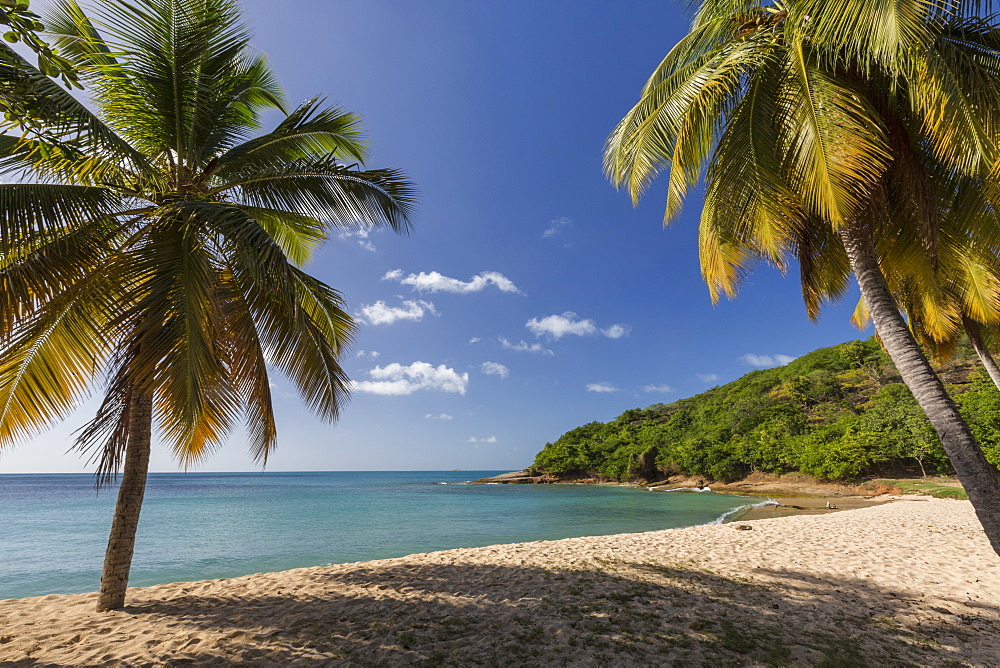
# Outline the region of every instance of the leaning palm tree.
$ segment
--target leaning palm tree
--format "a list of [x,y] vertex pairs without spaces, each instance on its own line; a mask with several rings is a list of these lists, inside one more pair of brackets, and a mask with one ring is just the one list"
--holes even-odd
[[205,457],[243,420],[253,458],[264,463],[277,442],[268,379],[270,365],[289,376],[308,405],[324,419],[335,420],[350,388],[338,360],[355,327],[338,293],[300,268],[332,227],[381,226],[405,232],[414,196],[412,186],[395,170],[363,170],[364,136],[357,117],[312,99],[287,113],[274,130],[254,137],[261,111],[286,107],[264,58],[250,50],[236,0],[105,0],[91,16],[73,0],[60,0],[45,19],[53,44],[74,61],[91,95],[94,113],[24,62],[27,79],[45,99],[47,134],[0,137],[0,169],[23,177],[20,183],[0,185],[0,448],[66,417],[96,380],[104,378],[107,391],[94,419],[79,432],[77,447],[91,455],[103,484],[122,474],[97,605],[103,611],[123,606],[154,431],[185,468]]
[[[990,350],[990,344],[1000,323],[1000,257],[997,246],[1000,229],[1000,216],[989,196],[989,188],[968,179],[951,180],[948,174],[938,173],[929,178],[925,188],[935,194],[930,199],[937,207],[923,210],[934,219],[932,240],[944,240],[944,243],[928,243],[928,235],[911,233],[929,225],[915,225],[904,216],[887,218],[887,222],[903,220],[903,225],[882,225],[884,241],[877,249],[881,270],[897,303],[906,314],[909,327],[915,338],[934,360],[943,361],[953,356],[962,337],[967,337],[982,365],[995,384],[1000,389],[1000,370]],[[851,321],[862,330],[872,323],[862,298]]]
[[699,3],[692,29],[668,54],[647,82],[639,100],[608,139],[605,168],[614,185],[627,188],[636,201],[661,171],[669,170],[666,221],[675,217],[686,194],[705,172],[706,190],[699,237],[702,271],[713,298],[735,294],[742,276],[761,260],[785,268],[797,260],[808,314],[814,318],[823,303],[843,296],[853,272],[883,345],[936,430],[995,550],[1000,554],[1000,482],[911,333],[881,271],[879,251],[890,243],[893,228],[920,239],[922,250],[947,242],[938,238],[927,186],[932,172],[973,180],[988,198],[998,202],[998,130],[1000,126],[1000,32],[992,20],[975,17],[976,3],[948,0],[705,0]]

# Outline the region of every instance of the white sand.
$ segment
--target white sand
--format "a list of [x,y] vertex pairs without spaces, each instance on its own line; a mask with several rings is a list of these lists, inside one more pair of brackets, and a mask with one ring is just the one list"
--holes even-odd
[[1000,666],[1000,558],[991,551],[968,502],[908,497],[894,503],[848,512],[642,533],[444,551],[388,560],[304,569],[219,580],[131,589],[126,610],[101,614],[93,612],[94,594],[0,601],[0,664],[64,665],[221,663],[357,665],[420,663],[435,665],[761,665],[839,660],[839,665],[958,664]]

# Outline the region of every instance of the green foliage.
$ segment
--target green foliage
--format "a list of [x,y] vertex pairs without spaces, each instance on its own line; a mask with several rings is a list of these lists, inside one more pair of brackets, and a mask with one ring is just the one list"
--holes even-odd
[[984,370],[980,369],[973,378],[972,389],[957,398],[956,402],[962,415],[966,420],[989,461],[1000,468],[1000,393]]
[[[533,467],[557,474],[594,476],[616,480],[630,480],[643,453],[653,449],[660,474],[684,473],[719,480],[734,480],[754,471],[780,473],[798,471],[827,479],[847,479],[901,469],[925,475],[952,472],[937,436],[906,386],[898,382],[884,383],[895,371],[874,338],[821,349],[800,357],[785,367],[754,371],[733,382],[672,404],[656,404],[644,409],[630,409],[609,423],[592,422],[571,430],[537,454]],[[985,373],[977,373],[969,384],[954,388],[957,403],[993,464],[1000,466],[1000,394]],[[962,355],[955,368],[965,368],[974,362]]]

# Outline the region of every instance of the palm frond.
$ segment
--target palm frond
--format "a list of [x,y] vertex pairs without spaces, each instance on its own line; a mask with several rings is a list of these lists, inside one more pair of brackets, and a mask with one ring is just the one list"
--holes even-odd
[[257,207],[288,211],[314,218],[341,229],[387,226],[399,233],[407,232],[415,201],[415,190],[399,171],[389,169],[355,171],[332,158],[318,159],[301,159],[277,168],[250,171],[216,190],[216,194],[237,190],[239,201]]
[[98,187],[51,184],[0,184],[0,255],[17,247],[21,239],[37,240],[51,238],[96,219],[114,216],[125,210],[130,203],[122,201],[107,189]]
[[832,67],[847,62],[866,74],[878,69],[899,73],[904,72],[905,62],[911,52],[925,50],[935,39],[940,29],[942,15],[947,16],[954,11],[953,0],[796,0],[787,4],[786,34],[790,41],[805,40],[821,50],[821,57]]
[[107,325],[110,311],[109,296],[115,293],[96,276],[91,280],[79,282],[59,295],[49,300],[44,309],[21,319],[16,329],[0,340],[0,448],[11,445],[18,439],[35,435],[63,418],[75,409],[112,349]]
[[876,114],[860,93],[841,80],[836,80],[820,68],[803,43],[797,42],[789,47],[789,64],[784,84],[785,103],[781,108],[784,113],[780,119],[782,142],[781,149],[787,160],[787,170],[792,176],[793,189],[801,193],[805,204],[822,219],[830,221],[836,228],[856,215],[865,205],[870,194],[887,168],[891,158],[883,127]]
[[213,175],[223,181],[246,170],[266,166],[277,168],[303,158],[323,158],[327,156],[363,162],[366,152],[360,118],[355,115],[334,107],[321,107],[323,99],[313,98],[300,106],[291,113],[271,132],[255,138],[232,148],[219,157]]

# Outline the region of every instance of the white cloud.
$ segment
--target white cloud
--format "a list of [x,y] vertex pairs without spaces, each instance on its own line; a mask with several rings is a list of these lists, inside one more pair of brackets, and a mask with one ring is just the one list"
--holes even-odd
[[527,352],[537,354],[550,355],[554,355],[553,351],[544,347],[538,343],[529,344],[522,340],[515,345],[503,337],[499,337],[502,348],[518,352]]
[[394,362],[384,367],[378,366],[368,372],[372,380],[368,381],[352,381],[353,390],[376,394],[397,396],[408,395],[420,390],[432,390],[465,395],[469,382],[469,373],[459,374],[453,369],[442,364],[436,367],[428,363],[418,361],[406,366]]
[[576,313],[567,311],[560,315],[555,314],[539,318],[533,318],[526,322],[526,327],[538,337],[547,336],[557,340],[566,335],[589,336],[599,333],[609,338],[616,339],[626,336],[630,333],[631,327],[626,324],[614,324],[606,329],[599,329],[592,319],[579,320]]
[[502,292],[520,294],[520,291],[511,280],[499,272],[490,271],[482,272],[466,281],[445,276],[435,271],[416,274],[410,274],[403,278],[403,270],[397,269],[388,272],[384,275],[382,280],[394,280],[421,292],[445,292],[459,294],[467,294],[480,292],[490,285],[494,285]]
[[566,312],[561,315],[551,315],[540,318],[533,318],[526,322],[526,327],[537,336],[547,335],[554,339],[558,339],[566,335],[588,336],[597,332],[597,328],[591,319],[578,320],[575,312]]
[[657,384],[649,384],[642,387],[642,391],[652,393],[652,392],[661,393],[669,393],[675,391],[669,385],[663,384],[655,385]]
[[426,313],[438,315],[433,303],[420,300],[405,300],[400,307],[389,306],[381,300],[369,305],[361,306],[360,316],[372,325],[391,324],[400,320],[420,321]]
[[549,226],[543,234],[543,238],[550,238],[558,234],[562,228],[570,224],[571,224],[571,219],[566,217],[561,217],[551,221]]
[[608,383],[592,383],[587,385],[586,386],[586,390],[590,392],[605,393],[612,393],[621,391],[620,389]]
[[471,344],[469,345],[479,342],[481,339],[478,337],[471,337],[468,343]]
[[795,357],[782,354],[766,355],[760,355],[749,353],[742,356],[740,359],[749,365],[762,368],[786,365],[795,359]]
[[491,375],[496,375],[502,378],[507,378],[509,374],[509,369],[502,364],[490,361],[486,361],[481,366],[481,370],[484,374]]
[[373,360],[377,359],[381,354],[377,351],[369,351],[361,350],[356,353],[356,357],[361,358]]
[[362,229],[352,232],[340,232],[339,237],[343,240],[348,240],[355,239],[360,247],[370,252],[377,252],[377,249],[369,239],[370,231],[366,229]]
[[455,418],[451,415],[446,413],[436,414],[429,413],[424,416],[425,419],[428,419],[450,421]]
[[709,374],[695,374],[696,378],[697,378],[703,382],[710,383],[716,382],[721,378],[716,374],[711,373]]
[[492,436],[486,438],[482,438],[470,437],[467,442],[473,444],[490,444],[497,443],[497,439],[494,435],[490,435]]
[[613,324],[609,328],[602,330],[602,334],[607,337],[612,339],[616,339],[628,336],[631,331],[631,326],[624,324]]

